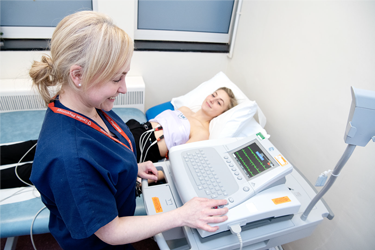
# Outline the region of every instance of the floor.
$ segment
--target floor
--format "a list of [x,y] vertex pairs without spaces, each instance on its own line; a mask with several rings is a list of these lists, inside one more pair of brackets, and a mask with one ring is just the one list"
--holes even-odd
[[[51,234],[41,234],[39,235],[34,235],[34,242],[37,249],[38,250],[61,250],[60,246],[58,244]],[[133,244],[133,247],[137,250],[159,250],[159,248],[153,239],[150,238]],[[34,250],[34,249],[31,242],[30,236],[20,236],[18,240],[16,250]],[[5,246],[6,239],[1,238],[1,250],[3,250]]]

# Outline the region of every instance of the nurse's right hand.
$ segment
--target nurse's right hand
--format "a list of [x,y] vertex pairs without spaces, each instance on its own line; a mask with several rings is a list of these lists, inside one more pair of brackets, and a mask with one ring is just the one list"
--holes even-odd
[[186,203],[178,209],[180,218],[184,226],[188,226],[194,228],[202,229],[206,231],[213,232],[215,231],[220,227],[216,226],[207,225],[210,223],[218,223],[226,221],[229,218],[225,215],[228,211],[228,208],[214,208],[216,207],[227,204],[227,200],[216,200],[212,199],[202,198],[195,197]]

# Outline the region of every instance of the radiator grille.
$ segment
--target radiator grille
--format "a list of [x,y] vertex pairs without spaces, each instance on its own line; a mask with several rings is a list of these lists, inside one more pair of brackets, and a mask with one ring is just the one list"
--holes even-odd
[[[0,111],[16,111],[20,110],[41,109],[45,109],[46,107],[42,98],[38,95],[14,95],[10,96],[0,96]],[[138,107],[139,105],[143,106],[144,102],[144,91],[130,91],[125,94],[120,94],[116,99],[114,105],[124,107],[131,107],[135,105]]]
[[18,95],[14,96],[0,96],[0,110],[3,111],[28,110],[29,109],[41,109],[45,108],[45,106],[44,102],[40,96],[36,95]]
[[124,106],[131,105],[144,104],[143,95],[144,94],[143,91],[130,91],[132,92],[128,92],[125,94],[120,94],[116,99],[114,105],[117,106]]

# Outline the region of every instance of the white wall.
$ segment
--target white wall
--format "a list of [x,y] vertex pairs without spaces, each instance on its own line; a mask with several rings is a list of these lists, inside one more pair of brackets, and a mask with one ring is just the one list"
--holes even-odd
[[[271,140],[294,165],[302,171],[311,182],[315,183],[318,175],[325,170],[333,169],[346,147],[343,139],[351,101],[350,86],[375,91],[375,2],[349,1],[250,1],[244,0],[234,55],[227,71],[228,76],[243,89],[250,98],[257,101],[268,118],[266,128],[271,136]],[[313,249],[374,249],[375,243],[374,233],[375,218],[373,214],[375,202],[375,184],[372,180],[375,175],[375,142],[370,142],[365,148],[357,147],[331,190],[326,194],[325,199],[335,214],[335,218],[331,221],[325,220],[310,237],[285,245],[284,249],[306,250]]]

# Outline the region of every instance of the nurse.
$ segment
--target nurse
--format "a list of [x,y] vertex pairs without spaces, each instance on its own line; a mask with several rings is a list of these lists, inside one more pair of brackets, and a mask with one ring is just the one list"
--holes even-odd
[[[156,181],[157,170],[151,162],[137,164],[134,138],[122,120],[111,110],[117,95],[126,93],[125,77],[129,70],[133,49],[133,42],[124,31],[119,28],[105,15],[85,10],[66,17],[57,25],[51,41],[51,56],[43,56],[40,62],[35,61],[29,73],[36,87],[48,106],[37,146],[30,180],[34,183],[41,194],[42,200],[50,211],[49,230],[63,249],[133,249],[129,243],[138,241],[175,227],[188,226],[214,232],[217,228],[207,224],[225,222],[227,209],[211,209],[214,207],[226,204],[226,200],[214,200],[195,198],[176,210],[158,215],[138,217],[134,216],[136,176]],[[57,92],[51,90],[52,85]]]

